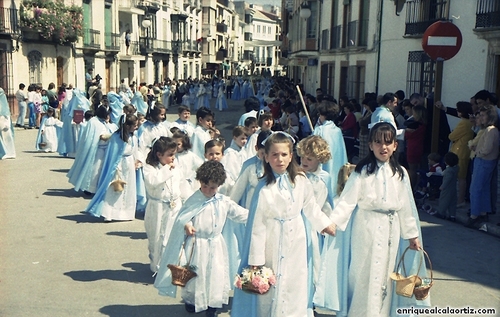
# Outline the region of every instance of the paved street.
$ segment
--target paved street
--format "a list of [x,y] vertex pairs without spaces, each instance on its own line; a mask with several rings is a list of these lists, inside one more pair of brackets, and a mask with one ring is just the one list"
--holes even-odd
[[[154,280],[149,269],[147,241],[142,220],[106,223],[98,219],[82,213],[89,199],[73,191],[65,176],[74,160],[61,157],[54,153],[41,153],[34,151],[37,130],[15,130],[17,159],[0,161],[0,316],[10,317],[27,316],[45,317],[84,316],[136,317],[153,316],[171,317],[201,316],[205,314],[187,314],[180,300],[159,296],[152,284]],[[500,317],[500,239],[496,237],[477,230],[466,229],[462,225],[444,221],[423,213],[422,222],[424,246],[433,261],[435,284],[431,292],[432,304],[439,307],[453,307],[496,308]],[[230,102],[229,112],[216,113],[218,125],[226,139],[230,140],[231,130],[242,112],[242,107]],[[169,109],[168,120],[176,118],[176,107]],[[220,316],[229,316],[229,305]],[[317,316],[326,317],[332,313],[324,313]]]

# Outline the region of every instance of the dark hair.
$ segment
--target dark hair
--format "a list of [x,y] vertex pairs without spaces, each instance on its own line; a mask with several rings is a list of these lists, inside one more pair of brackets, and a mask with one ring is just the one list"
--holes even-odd
[[[277,132],[268,137],[265,143],[265,153],[269,155],[270,149],[273,144],[284,143],[288,144],[289,149],[291,158],[291,161],[287,168],[291,183],[295,183],[295,178],[299,175],[304,175],[299,173],[299,168],[293,156],[293,141],[290,137],[283,133]],[[264,162],[264,174],[261,178],[265,178],[267,185],[272,184],[276,181],[272,168],[268,162]]]
[[395,94],[399,100],[401,100],[405,99],[405,95],[404,91],[400,90],[399,90],[395,92]]
[[183,151],[185,151],[191,149],[192,145],[191,145],[189,136],[186,133],[179,129],[178,128],[176,132],[172,131],[175,128],[172,128],[171,131],[173,133],[172,138],[173,139],[181,139],[182,141],[182,147]]
[[440,162],[441,158],[441,157],[438,153],[432,152],[434,153],[430,153],[427,158],[432,161],[438,163]]
[[[380,141],[388,143],[396,142],[396,130],[394,126],[390,123],[386,122],[379,122],[374,125],[371,129],[369,135],[368,141],[371,143],[376,141]],[[359,162],[356,166],[355,171],[360,174],[366,165],[366,174],[368,175],[372,174],[376,172],[378,168],[378,163],[373,151],[369,151],[369,154]],[[398,173],[401,180],[403,179],[404,175],[404,171],[400,164],[399,164],[396,150],[393,154],[389,159],[389,163],[394,175]]]
[[226,172],[223,165],[219,162],[215,161],[206,161],[197,169],[196,174],[196,179],[202,183],[207,184],[211,181],[219,185],[220,186],[225,182],[226,178]]
[[161,113],[162,109],[166,109],[164,105],[160,103],[156,102],[154,106],[150,106],[147,111],[146,118],[147,120],[152,122],[156,124],[161,122],[159,118],[159,116]]
[[393,93],[387,92],[389,93],[384,94],[382,98],[382,104],[386,104],[390,101],[394,101],[395,97],[396,98],[398,97]]
[[49,90],[50,90],[55,88],[55,84],[51,82],[50,84],[49,82],[48,89]]
[[249,117],[245,119],[244,124],[245,127],[249,127],[253,124],[256,124],[257,123],[257,119],[254,117]]
[[[136,116],[132,114],[130,114],[126,115],[125,114],[120,117],[119,125],[119,129],[116,131],[121,134],[120,135],[121,139],[125,142],[128,142],[130,135],[130,129],[136,124],[138,120]],[[125,115],[125,122],[123,124],[123,119]]]
[[[49,117],[54,117],[55,112],[54,108],[50,107],[47,110],[46,115]],[[92,111],[90,110],[86,112],[85,115],[86,116],[87,112]],[[87,118],[84,119],[87,121],[88,121]]]
[[221,147],[223,151],[225,144],[225,143],[223,139],[219,138],[216,139],[213,139],[206,142],[204,146],[204,153],[206,154],[208,150],[216,146]]
[[244,103],[245,111],[248,112],[253,111],[251,110],[258,111],[260,107],[260,103],[258,99],[255,97],[251,97],[247,99],[246,99]]
[[265,145],[261,143],[274,132],[270,131],[262,131],[258,134],[257,139],[257,144],[256,142],[257,149],[261,149],[265,148]]
[[456,105],[457,112],[460,113],[462,118],[469,119],[470,116],[473,112],[472,106],[470,102],[463,101],[459,101]]
[[146,159],[146,163],[151,165],[155,165],[159,163],[158,153],[162,154],[169,150],[176,149],[177,145],[175,141],[171,138],[162,136],[155,141]]
[[184,105],[180,105],[178,108],[178,114],[180,114],[185,111],[191,112],[189,107]]
[[[89,121],[93,116],[94,118],[94,112],[93,110],[89,110],[84,113],[84,117],[85,121]],[[54,110],[53,108],[49,108],[48,110]]]
[[[135,114],[136,110],[134,106],[129,104],[130,105],[124,105],[122,109],[122,112],[126,114]],[[106,96],[103,96],[102,100],[104,100],[108,98],[103,98]]]
[[263,121],[270,119],[273,120],[272,114],[269,112],[258,113],[258,117],[257,119],[259,127],[261,127],[263,123]]
[[459,163],[459,159],[457,155],[456,154],[452,152],[449,152],[445,154],[444,159],[445,164],[446,164],[451,167],[455,166]]
[[486,100],[490,100],[491,103],[491,93],[487,90],[480,90],[475,94],[473,98],[477,100],[478,99],[486,101]]
[[333,121],[335,120],[337,116],[337,112],[333,103],[329,102],[322,102],[318,108],[318,111],[321,116],[325,116],[325,119],[328,121]]
[[19,85],[19,89],[21,89],[21,90],[25,88],[27,86],[25,84],[21,83]]
[[374,100],[369,100],[367,104],[367,105],[373,113],[375,111],[378,106],[378,103]]
[[243,126],[235,126],[232,131],[232,136],[234,137],[238,137],[242,135],[243,134],[245,134],[245,130]]
[[110,109],[105,106],[101,105],[100,106],[99,105],[95,111],[95,115],[99,118],[105,120],[106,120],[110,113]]
[[316,97],[314,97],[314,96],[310,94],[306,94],[306,96],[312,103],[316,103]]
[[205,107],[202,107],[198,109],[196,113],[196,119],[198,123],[199,119],[204,119],[208,116],[216,117],[214,115],[214,114],[209,108]]

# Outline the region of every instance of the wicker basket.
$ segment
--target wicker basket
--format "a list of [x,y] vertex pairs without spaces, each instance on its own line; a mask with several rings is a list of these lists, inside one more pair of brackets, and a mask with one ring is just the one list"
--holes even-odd
[[181,266],[180,264],[185,245],[187,238],[186,237],[182,246],[178,261],[179,263],[178,265],[172,264],[168,264],[167,267],[171,270],[172,278],[172,284],[178,286],[184,287],[188,281],[197,276],[196,272],[190,269],[189,269],[193,254],[195,243],[195,236],[192,237],[193,242],[189,259],[185,266]]
[[188,281],[197,276],[197,274],[193,271],[185,267],[177,265],[169,264],[166,266],[171,270],[172,276],[172,284],[175,285],[183,287],[187,284]]
[[416,299],[418,300],[422,300],[426,299],[429,295],[430,289],[433,285],[433,275],[432,264],[430,258],[427,253],[423,250],[422,249],[423,254],[422,257],[426,257],[429,263],[430,275],[430,282],[428,283],[419,285],[414,288],[413,293],[414,294]]
[[252,293],[261,295],[266,293],[261,293],[258,288],[254,286],[251,282],[246,283],[242,284],[242,290]]
[[39,148],[43,149],[44,148],[48,145],[46,144],[48,143],[42,142],[39,143]]
[[[390,278],[396,282],[396,294],[406,297],[412,297],[414,292],[415,287],[421,285],[422,281],[418,274],[414,275],[407,276],[407,275],[404,263],[404,259],[406,252],[410,249],[407,247],[403,253],[400,259],[396,268],[396,272],[391,273]],[[403,274],[398,273],[400,267],[402,263]],[[419,265],[418,271],[420,271],[420,267],[422,266],[422,258]]]

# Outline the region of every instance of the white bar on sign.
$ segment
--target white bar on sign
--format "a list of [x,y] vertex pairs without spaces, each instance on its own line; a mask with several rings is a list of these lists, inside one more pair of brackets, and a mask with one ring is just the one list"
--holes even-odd
[[457,44],[457,37],[436,36],[429,36],[428,38],[427,45],[432,46],[456,46]]

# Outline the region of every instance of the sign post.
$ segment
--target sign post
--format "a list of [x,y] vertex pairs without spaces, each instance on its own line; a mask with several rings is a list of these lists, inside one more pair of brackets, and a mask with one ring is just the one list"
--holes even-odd
[[[456,25],[449,21],[438,21],[429,26],[424,33],[422,40],[422,46],[424,51],[432,60],[436,61],[435,79],[434,88],[434,101],[439,101],[441,98],[443,71],[443,62],[455,56],[460,50],[462,43],[462,36],[460,31]],[[440,110],[433,105],[430,105],[433,109],[432,135],[431,148],[431,152],[438,152],[439,134]]]

